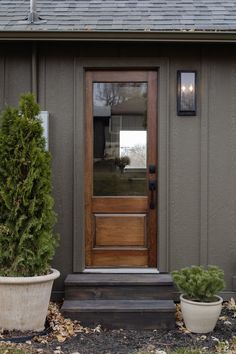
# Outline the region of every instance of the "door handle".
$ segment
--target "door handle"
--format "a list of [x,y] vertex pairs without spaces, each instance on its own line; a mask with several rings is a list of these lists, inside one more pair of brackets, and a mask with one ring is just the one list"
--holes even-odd
[[149,180],[149,190],[151,191],[150,202],[149,207],[150,205],[150,209],[155,209],[156,205],[155,204],[155,197],[156,185],[156,181],[154,180]]
[[149,165],[149,173],[151,174],[155,174],[156,172],[156,166],[154,165]]

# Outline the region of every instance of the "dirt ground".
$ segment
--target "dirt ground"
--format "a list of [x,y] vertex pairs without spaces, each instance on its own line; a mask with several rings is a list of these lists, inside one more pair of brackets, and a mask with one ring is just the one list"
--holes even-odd
[[[172,330],[157,330],[141,331],[120,329],[116,330],[109,330],[101,328],[99,325],[95,328],[84,328],[78,323],[63,318],[57,308],[51,304],[51,313],[49,317],[49,321],[51,326],[51,332],[46,336],[40,336],[27,341],[26,344],[12,344],[12,346],[20,348],[24,350],[16,353],[28,353],[26,348],[33,350],[29,353],[45,353],[62,354],[66,353],[75,354],[123,354],[152,353],[156,354],[163,353],[174,353],[179,348],[199,348],[205,353],[236,353],[236,306],[234,301],[225,304],[222,313],[214,331],[212,333],[204,335],[194,334],[187,331],[183,324],[179,307],[177,309],[176,327]],[[6,334],[4,339],[4,332],[1,338],[6,340],[10,333]],[[7,344],[2,342],[0,348]],[[185,353],[193,353],[189,351]]]

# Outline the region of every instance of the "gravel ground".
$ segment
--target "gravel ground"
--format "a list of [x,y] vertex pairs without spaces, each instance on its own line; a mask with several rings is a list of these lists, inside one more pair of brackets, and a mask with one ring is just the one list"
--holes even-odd
[[[174,353],[177,348],[204,348],[203,352],[208,353],[236,353],[236,316],[236,306],[233,300],[233,303],[227,303],[224,307],[220,318],[215,329],[212,333],[205,335],[194,334],[187,331],[183,324],[180,311],[177,311],[177,317],[176,328],[170,331],[162,330],[141,331],[120,329],[118,330],[109,330],[103,329],[99,326],[94,329],[83,328],[77,324],[73,327],[74,322],[63,319],[61,315],[56,315],[58,323],[54,321],[53,333],[47,337],[41,337],[36,341],[28,342],[28,346],[34,349],[33,353],[49,353],[60,354],[64,353],[77,354],[123,354],[152,353],[159,354],[161,350],[167,353]],[[69,333],[65,333],[65,328],[70,328]],[[59,323],[63,323],[60,328]]]

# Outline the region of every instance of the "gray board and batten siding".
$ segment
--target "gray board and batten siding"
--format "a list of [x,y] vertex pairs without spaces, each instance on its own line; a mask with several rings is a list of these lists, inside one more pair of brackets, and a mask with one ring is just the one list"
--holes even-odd
[[[228,297],[233,291],[233,277],[236,273],[236,75],[235,46],[216,44],[192,44],[110,43],[38,43],[37,47],[28,42],[1,43],[0,56],[0,109],[4,108],[5,104],[16,105],[20,94],[32,90],[36,93],[42,110],[49,111],[49,143],[53,158],[53,181],[56,210],[58,214],[57,230],[61,236],[60,246],[57,250],[53,265],[63,274],[56,283],[55,291],[59,294],[63,291],[66,274],[82,270],[84,261],[83,191],[84,139],[84,68],[149,68],[158,70],[158,260],[159,271],[166,272],[191,264],[216,264],[224,269],[227,282]],[[176,113],[176,72],[180,69],[197,71],[197,117],[179,117]]]

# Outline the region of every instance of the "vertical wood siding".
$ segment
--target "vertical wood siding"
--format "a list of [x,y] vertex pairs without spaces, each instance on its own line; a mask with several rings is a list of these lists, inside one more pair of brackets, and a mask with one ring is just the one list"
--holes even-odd
[[200,77],[200,68],[199,59],[191,59],[185,60],[182,58],[172,58],[170,65],[171,69],[170,86],[170,138],[170,173],[169,188],[170,192],[169,199],[170,221],[170,269],[175,269],[190,264],[199,264],[199,256],[200,214],[200,116],[200,99],[198,99],[197,112],[197,117],[189,117],[177,116],[176,109],[176,76],[177,70],[196,70]]
[[1,83],[2,91],[0,95],[1,99],[1,107],[7,104],[12,105],[17,105],[19,100],[19,96],[23,93],[31,90],[31,60],[30,55],[25,54],[17,55],[14,53],[9,54],[11,55],[1,56],[0,67],[1,65]]
[[231,276],[236,273],[236,173],[236,62],[229,57],[224,59],[211,59],[208,64],[209,72],[209,134],[208,165],[209,169],[208,184],[208,262],[211,264],[218,264],[225,269],[229,287],[231,284]]
[[57,250],[54,260],[55,267],[59,268],[62,275],[57,283],[63,285],[64,277],[72,271],[73,231],[73,136],[74,108],[74,74],[73,57],[64,55],[52,54],[47,55],[39,58],[39,102],[44,110],[49,111],[49,132],[50,136],[49,141],[50,150],[52,154],[53,181],[56,210],[58,215],[57,230],[60,235],[60,246]]
[[[73,210],[78,202],[75,198],[73,184],[76,178],[79,186],[84,184],[80,181],[83,174],[83,107],[84,103],[82,70],[78,58],[82,56],[92,58],[95,66],[98,57],[104,57],[112,63],[114,56],[120,57],[121,62],[129,58],[135,67],[137,57],[139,64],[143,60],[143,68],[148,61],[155,67],[155,60],[165,57],[169,64],[161,74],[165,87],[170,89],[167,93],[160,92],[160,107],[169,106],[164,109],[169,114],[160,118],[158,135],[161,141],[168,141],[168,147],[163,142],[159,151],[159,175],[165,190],[159,190],[159,210],[161,215],[168,215],[168,225],[164,216],[159,218],[159,256],[162,265],[160,270],[167,271],[193,264],[217,264],[225,269],[228,290],[232,290],[231,281],[236,272],[236,108],[236,65],[234,49],[230,49],[219,57],[218,54],[223,52],[222,48],[214,47],[214,55],[204,47],[196,45],[193,52],[185,45],[146,45],[142,47],[137,43],[133,45],[116,44],[113,49],[111,44],[38,44],[38,98],[43,110],[48,110],[50,114],[50,149],[53,155],[53,178],[56,207],[58,214],[57,230],[61,236],[60,246],[57,251],[54,264],[62,273],[62,277],[57,283],[57,289],[62,291],[64,276],[73,271],[73,239],[74,225],[79,238],[83,241],[83,210],[77,217],[81,222],[74,221]],[[25,44],[23,52],[21,46],[6,45],[1,48],[0,57],[0,109],[6,104],[16,104],[21,93],[32,89],[31,55],[31,44]],[[198,80],[197,117],[177,117],[176,112],[176,71],[182,69],[197,70]],[[79,171],[74,171],[74,158],[76,154],[80,165]],[[82,246],[77,257],[81,265],[83,263]],[[83,192],[81,187],[77,195],[83,205]],[[74,142],[74,128],[79,133]],[[168,249],[168,257],[164,254]],[[77,238],[76,243],[81,244]]]

